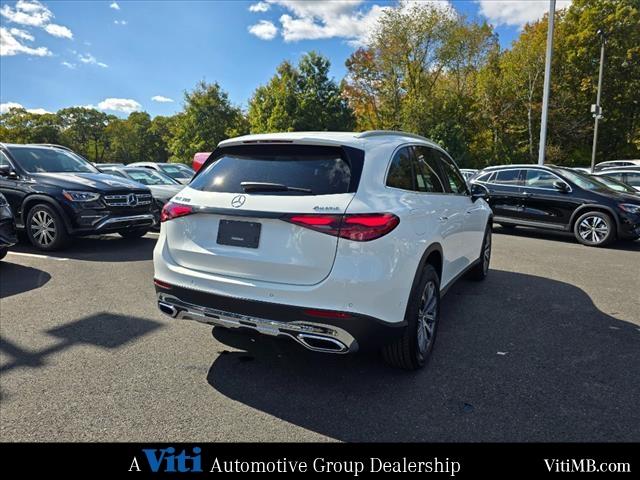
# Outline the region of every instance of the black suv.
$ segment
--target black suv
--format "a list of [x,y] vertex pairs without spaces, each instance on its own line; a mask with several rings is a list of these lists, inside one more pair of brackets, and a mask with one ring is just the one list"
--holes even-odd
[[590,246],[604,246],[617,239],[636,239],[640,237],[640,196],[614,191],[593,177],[567,168],[551,166],[521,165],[509,165],[487,168],[478,173],[470,182],[485,186],[489,192],[489,203],[494,213],[494,222],[510,228],[520,225],[555,230],[572,232],[580,243]]
[[4,194],[15,215],[16,227],[24,230],[33,245],[42,250],[55,250],[64,246],[71,236],[117,233],[126,238],[143,236],[154,224],[154,217],[152,213],[152,197],[149,189],[136,182],[103,174],[86,160],[66,148],[48,145],[21,145],[0,143],[0,193]]

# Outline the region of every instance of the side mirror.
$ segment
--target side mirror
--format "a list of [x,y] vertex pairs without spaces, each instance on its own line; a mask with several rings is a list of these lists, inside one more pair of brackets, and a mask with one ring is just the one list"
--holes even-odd
[[569,191],[569,187],[565,182],[559,181],[555,181],[553,184],[554,188],[563,193],[565,193]]
[[16,173],[10,165],[0,165],[0,175],[1,177],[12,178],[17,178],[17,174]]
[[471,184],[471,198],[474,202],[481,198],[487,200],[489,197],[489,191],[484,185],[476,183]]

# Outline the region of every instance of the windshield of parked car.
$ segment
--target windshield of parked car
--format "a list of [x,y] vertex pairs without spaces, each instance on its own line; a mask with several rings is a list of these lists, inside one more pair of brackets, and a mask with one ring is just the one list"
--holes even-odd
[[159,164],[160,168],[162,172],[174,179],[191,178],[195,172],[188,167],[180,164]]
[[610,189],[605,184],[586,174],[579,172],[567,169],[562,169],[561,173],[565,178],[579,187],[588,190],[605,190]]
[[171,178],[161,173],[149,169],[137,168],[128,168],[124,170],[128,176],[133,180],[145,185],[175,185],[178,183]]
[[88,162],[69,152],[52,148],[36,148],[20,147],[11,149],[11,154],[15,159],[21,168],[30,173],[56,173],[60,172],[77,173],[99,173],[99,170],[94,167]]
[[610,188],[617,191],[636,194],[638,192],[634,188],[622,182],[607,176],[603,175],[597,177],[597,180],[603,183]]

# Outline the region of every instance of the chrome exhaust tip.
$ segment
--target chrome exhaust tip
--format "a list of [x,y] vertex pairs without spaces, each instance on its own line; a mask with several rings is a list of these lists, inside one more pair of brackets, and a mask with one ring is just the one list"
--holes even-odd
[[173,305],[172,305],[162,302],[158,302],[158,307],[164,314],[168,315],[173,318],[177,317],[178,311]]
[[306,348],[313,351],[328,353],[346,353],[350,350],[345,344],[334,338],[311,334],[301,333],[296,336],[296,340]]

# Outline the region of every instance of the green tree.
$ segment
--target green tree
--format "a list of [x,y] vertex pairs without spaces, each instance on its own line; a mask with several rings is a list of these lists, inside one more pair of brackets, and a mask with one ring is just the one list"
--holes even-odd
[[57,114],[61,121],[63,143],[94,162],[101,162],[109,147],[109,138],[106,133],[108,123],[118,118],[92,108],[76,107],[71,107],[60,110]]
[[257,88],[249,103],[248,122],[253,133],[284,131],[325,130],[352,130],[354,126],[353,115],[339,87],[333,79],[329,78],[330,61],[313,51],[302,57],[297,68],[286,61],[279,65],[275,74],[266,85]]
[[241,130],[243,124],[242,111],[230,103],[227,93],[222,90],[218,83],[208,84],[201,80],[193,91],[185,93],[185,106],[184,111],[177,115],[172,123],[171,130],[171,138],[169,142],[170,161],[189,163],[196,152],[203,151],[212,151],[220,141]]

